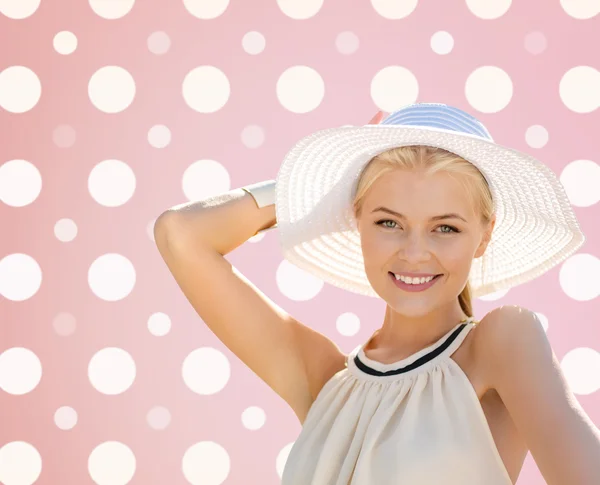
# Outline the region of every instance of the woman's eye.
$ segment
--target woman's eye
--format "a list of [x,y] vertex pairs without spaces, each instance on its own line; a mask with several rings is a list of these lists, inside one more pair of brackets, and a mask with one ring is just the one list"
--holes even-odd
[[452,226],[448,225],[443,224],[445,225],[438,226],[439,228],[444,227],[446,227],[450,229],[450,231],[443,231],[441,232],[448,233],[453,232],[457,233],[461,232],[456,228]]
[[[448,228],[451,230],[447,231],[440,231],[443,233],[459,233],[462,232],[455,228],[456,227],[444,224],[437,227],[438,228]],[[377,222],[376,221],[376,225],[380,225],[390,229],[394,228],[395,227],[389,225],[385,225],[385,223],[391,223],[397,225],[395,221],[391,220],[381,220]]]
[[389,220],[381,220],[377,222],[376,221],[376,225],[384,225],[384,227],[389,228],[393,228],[389,226],[385,226],[384,223],[389,222],[396,224],[395,221]]

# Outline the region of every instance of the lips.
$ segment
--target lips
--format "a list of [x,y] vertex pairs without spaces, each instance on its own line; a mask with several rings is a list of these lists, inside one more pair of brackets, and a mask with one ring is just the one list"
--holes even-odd
[[[435,279],[443,274],[436,274],[433,279]],[[390,272],[388,273],[395,277],[395,274],[392,272]]]
[[393,283],[396,287],[408,292],[418,292],[425,291],[429,288],[437,283],[437,281],[441,275],[437,275],[429,281],[421,284],[412,284],[406,283],[401,280],[397,280],[392,272],[388,272]]

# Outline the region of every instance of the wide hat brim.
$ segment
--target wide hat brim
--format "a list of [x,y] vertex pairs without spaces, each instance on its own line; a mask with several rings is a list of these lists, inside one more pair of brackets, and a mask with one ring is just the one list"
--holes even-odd
[[372,157],[393,147],[412,145],[423,145],[441,148],[457,154],[473,164],[482,172],[490,187],[496,210],[496,224],[484,255],[473,260],[469,280],[473,296],[477,297],[516,286],[538,277],[566,259],[583,245],[585,238],[563,187],[553,171],[534,157],[474,135],[463,134],[443,128],[381,125],[346,126],[321,130],[305,137],[295,144],[285,157],[277,175],[276,184],[276,215],[279,241],[284,258],[296,266],[335,286],[363,295],[378,297],[366,276],[359,235],[352,212],[352,201],[360,173]]

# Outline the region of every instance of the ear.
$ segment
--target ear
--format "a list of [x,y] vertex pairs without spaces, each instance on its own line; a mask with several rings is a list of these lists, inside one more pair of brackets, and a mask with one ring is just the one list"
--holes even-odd
[[485,229],[484,234],[473,258],[477,258],[483,255],[491,239],[492,234],[496,221],[496,214],[494,213],[491,220],[487,225]]

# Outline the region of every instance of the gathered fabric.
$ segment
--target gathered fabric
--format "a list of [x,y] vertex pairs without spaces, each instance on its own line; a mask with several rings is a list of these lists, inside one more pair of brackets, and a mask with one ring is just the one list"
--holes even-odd
[[345,368],[335,374],[323,387],[309,410],[301,431],[290,451],[282,476],[283,485],[512,485],[512,481],[497,448],[477,394],[466,374],[451,356],[459,347],[476,323],[471,319],[457,325],[435,343],[397,362],[385,364],[370,359],[364,354],[365,343],[355,348],[348,356]]

